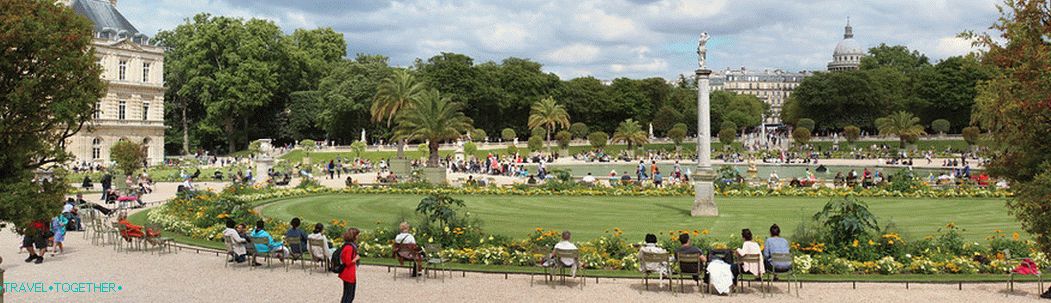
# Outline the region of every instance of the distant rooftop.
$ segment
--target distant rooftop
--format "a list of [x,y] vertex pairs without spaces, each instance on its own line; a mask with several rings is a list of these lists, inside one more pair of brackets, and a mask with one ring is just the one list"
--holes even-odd
[[102,32],[108,29],[114,30],[118,33],[124,31],[129,37],[140,32],[116,9],[113,2],[106,0],[72,0],[70,6],[75,12],[90,19],[94,25],[94,32]]

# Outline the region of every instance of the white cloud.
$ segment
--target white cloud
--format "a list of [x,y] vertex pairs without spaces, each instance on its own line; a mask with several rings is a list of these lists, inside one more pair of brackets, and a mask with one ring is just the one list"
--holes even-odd
[[677,74],[692,71],[696,63],[696,35],[703,30],[711,33],[709,60],[712,68],[779,68],[787,70],[824,70],[835,45],[842,37],[845,18],[850,15],[857,40],[866,48],[882,43],[906,45],[931,57],[933,61],[969,51],[970,45],[953,37],[963,30],[985,30],[997,17],[995,5],[1000,0],[862,1],[800,0],[794,1],[730,0],[523,0],[519,1],[475,0],[450,1],[438,0],[323,0],[301,1],[269,0],[120,0],[118,7],[139,29],[151,35],[162,29],[171,29],[199,12],[248,18],[264,18],[273,20],[289,32],[298,27],[333,27],[348,39],[348,54],[366,53],[388,55],[393,64],[407,66],[417,58],[425,59],[442,52],[460,52],[472,57],[476,62],[499,61],[510,56],[528,58],[544,64],[545,69],[562,77],[592,75],[602,79],[622,77],[642,78],[655,76],[674,78]]
[[561,64],[571,64],[575,63],[582,64],[592,63],[597,59],[600,54],[600,49],[592,45],[580,43],[576,43],[546,52],[543,58],[548,61]]

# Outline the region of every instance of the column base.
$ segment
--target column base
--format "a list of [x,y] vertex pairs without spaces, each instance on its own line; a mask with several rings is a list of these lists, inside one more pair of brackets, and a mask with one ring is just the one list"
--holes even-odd
[[717,206],[714,200],[714,195],[715,191],[713,182],[715,175],[710,169],[706,170],[700,169],[694,175],[695,199],[691,211],[691,216],[698,217],[714,217],[719,215]]

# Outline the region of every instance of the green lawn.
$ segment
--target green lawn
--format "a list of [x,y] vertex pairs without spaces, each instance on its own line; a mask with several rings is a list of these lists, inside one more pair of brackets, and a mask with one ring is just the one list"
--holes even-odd
[[[535,197],[474,195],[458,197],[465,200],[470,213],[482,220],[486,231],[515,238],[523,238],[537,227],[560,230],[567,229],[573,231],[575,238],[582,241],[592,239],[615,227],[622,229],[628,239],[641,239],[644,234],[665,232],[681,229],[709,229],[713,237],[724,239],[739,233],[742,228],[749,228],[763,236],[772,222],[781,225],[785,235],[790,236],[798,224],[819,210],[828,199],[822,198],[781,197],[771,198],[717,198],[721,216],[714,218],[696,218],[689,216],[692,197],[583,197],[557,196]],[[963,236],[970,241],[986,242],[985,238],[998,229],[1010,233],[1021,230],[1015,219],[1007,213],[1002,199],[950,199],[943,200],[892,198],[866,198],[871,210],[878,216],[881,225],[893,222],[901,229],[907,238],[915,239],[934,233],[951,221],[961,228]],[[331,194],[278,200],[261,207],[263,214],[285,220],[297,216],[308,222],[327,222],[333,219],[346,219],[354,226],[367,230],[381,225],[391,227],[401,219],[413,216],[413,211],[422,196],[400,195]]]

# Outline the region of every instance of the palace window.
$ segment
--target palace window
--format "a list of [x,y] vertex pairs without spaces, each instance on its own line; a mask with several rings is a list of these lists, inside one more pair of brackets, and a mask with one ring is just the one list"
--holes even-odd
[[93,119],[97,119],[101,118],[101,102],[97,102],[94,104]]
[[143,63],[143,71],[142,82],[145,82],[143,83],[149,82],[150,64],[151,63]]
[[123,121],[126,117],[126,101],[119,101],[118,112],[118,119]]
[[126,80],[127,60],[121,60],[119,61],[118,72],[118,80]]
[[99,159],[101,155],[102,138],[94,138],[92,142],[92,159]]
[[148,120],[148,116],[150,105],[150,103],[148,102],[143,102],[142,105],[142,120]]

